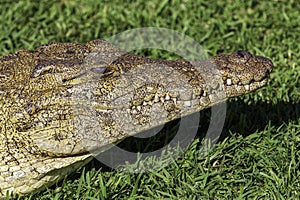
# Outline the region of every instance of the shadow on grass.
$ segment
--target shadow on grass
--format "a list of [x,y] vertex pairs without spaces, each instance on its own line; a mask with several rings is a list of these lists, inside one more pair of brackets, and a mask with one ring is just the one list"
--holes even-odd
[[[289,122],[296,122],[300,117],[300,103],[286,103],[281,101],[274,104],[263,102],[259,102],[255,104],[248,105],[241,101],[231,101],[227,103],[227,111],[225,123],[222,133],[218,141],[222,141],[225,137],[230,137],[230,132],[246,137],[256,132],[259,132],[265,130],[267,125],[278,127]],[[118,144],[118,147],[131,152],[149,152],[154,151],[168,144],[175,136],[180,123],[180,118],[179,120],[175,120],[166,124],[161,132],[149,138],[137,138],[131,137],[127,138]],[[211,109],[207,109],[200,112],[201,120],[196,137],[201,139],[205,137],[210,121]],[[92,166],[97,169],[102,168],[103,171],[109,171],[114,170],[95,159]],[[114,152],[108,150],[105,154],[113,156]]]
[[246,136],[250,135],[255,132],[259,132],[264,130],[268,124],[273,126],[278,127],[289,122],[295,122],[299,120],[300,116],[300,103],[287,103],[280,101],[275,104],[260,102],[250,105],[237,101],[228,103],[228,111],[225,124],[223,131],[224,134],[230,130],[232,132],[236,132],[246,137]]

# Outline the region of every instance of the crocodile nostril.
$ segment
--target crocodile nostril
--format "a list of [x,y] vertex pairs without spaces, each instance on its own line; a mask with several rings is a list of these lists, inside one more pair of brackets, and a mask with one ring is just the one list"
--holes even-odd
[[236,52],[239,57],[244,59],[245,58],[251,56],[251,55],[248,51],[244,50],[239,50]]
[[240,51],[237,51],[237,55],[242,58],[244,58],[244,54],[242,50],[238,50]]

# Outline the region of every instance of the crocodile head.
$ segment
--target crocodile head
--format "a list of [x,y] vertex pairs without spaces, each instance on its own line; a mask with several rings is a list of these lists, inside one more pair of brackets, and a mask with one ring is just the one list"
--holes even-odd
[[[246,51],[238,51],[229,55],[222,54],[212,57],[207,61],[198,63],[198,67],[186,60],[170,61],[146,58],[130,54],[124,54],[116,47],[101,40],[96,40],[87,44],[63,43],[53,43],[39,47],[35,52],[21,51],[17,54],[1,57],[0,91],[3,107],[8,109],[2,111],[3,121],[11,122],[6,127],[11,127],[21,135],[27,135],[29,142],[34,143],[36,153],[45,153],[49,155],[72,155],[84,152],[91,148],[97,148],[138,132],[149,129],[175,119],[198,111],[213,105],[230,97],[242,95],[266,85],[268,76],[272,69],[273,65],[269,59],[253,55]],[[95,145],[88,147],[82,144],[86,140],[95,140]],[[220,97],[216,88],[221,85],[226,94]],[[165,111],[166,115],[164,121],[161,113]],[[83,126],[82,121],[88,123]]]

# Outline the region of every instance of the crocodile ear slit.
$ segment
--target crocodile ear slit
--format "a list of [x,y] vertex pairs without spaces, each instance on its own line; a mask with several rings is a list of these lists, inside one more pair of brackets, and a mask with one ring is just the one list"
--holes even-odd
[[95,73],[100,74],[104,74],[105,70],[106,72],[107,66],[104,67],[99,67],[91,68],[90,70]]

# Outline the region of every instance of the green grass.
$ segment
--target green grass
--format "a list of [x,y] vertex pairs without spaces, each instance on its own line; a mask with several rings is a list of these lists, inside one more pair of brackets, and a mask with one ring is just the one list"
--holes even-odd
[[[98,38],[105,38],[129,29],[148,26],[169,28],[190,36],[197,41],[212,55],[219,51],[228,53],[238,49],[247,49],[251,52],[271,58],[275,66],[269,85],[251,94],[229,100],[225,126],[223,130],[223,138],[207,156],[202,158],[198,157],[200,142],[196,139],[183,156],[172,164],[158,171],[143,174],[124,172],[105,168],[95,161],[48,189],[25,199],[111,199],[115,198],[136,199],[188,199],[300,199],[300,79],[300,26],[299,15],[300,5],[295,1],[284,2],[278,1],[257,1],[251,0],[244,4],[234,1],[219,1],[215,3],[204,2],[155,0],[150,2],[138,1],[133,3],[118,1],[111,3],[107,1],[77,1],[56,1],[52,3],[21,1],[17,3],[0,3],[0,55],[16,52],[20,48],[33,49],[40,45],[51,41],[68,42],[85,42]],[[171,58],[173,54],[162,51],[150,50],[145,53],[154,57]]]

